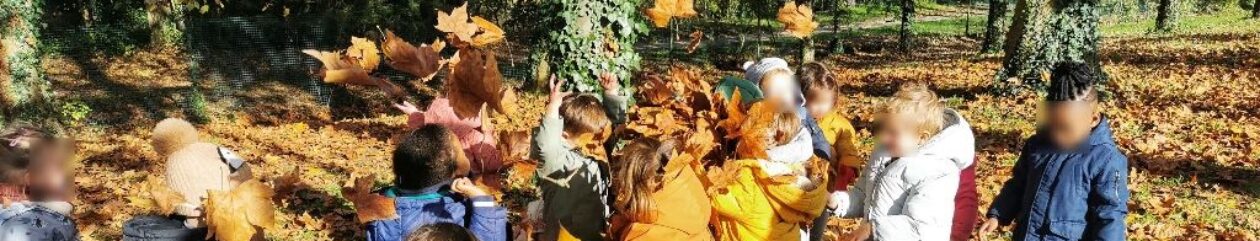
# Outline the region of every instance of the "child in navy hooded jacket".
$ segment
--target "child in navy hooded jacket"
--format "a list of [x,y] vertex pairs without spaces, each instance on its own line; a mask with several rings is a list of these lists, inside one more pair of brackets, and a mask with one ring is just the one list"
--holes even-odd
[[1042,128],[1026,142],[1012,175],[993,202],[988,212],[988,220],[981,226],[980,235],[985,235],[1013,221],[1017,223],[1013,235],[1014,240],[1125,240],[1127,207],[1129,197],[1127,157],[1117,150],[1107,118],[1099,113],[1095,82],[1096,76],[1089,65],[1077,63],[1063,63],[1055,66],[1047,98],[1047,119]]
[[466,178],[455,178],[466,174],[468,164],[454,134],[444,127],[430,124],[423,126],[408,134],[399,144],[393,155],[393,170],[396,176],[395,185],[382,191],[383,195],[394,199],[398,218],[369,222],[367,229],[368,241],[400,241],[410,233],[424,225],[439,223],[452,223],[469,229],[481,241],[507,241],[507,213],[505,208],[496,205],[494,198],[475,186]]

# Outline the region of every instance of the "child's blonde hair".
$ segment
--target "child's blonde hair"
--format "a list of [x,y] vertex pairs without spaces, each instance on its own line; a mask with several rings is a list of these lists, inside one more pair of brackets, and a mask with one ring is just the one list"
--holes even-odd
[[671,142],[663,143],[659,141],[650,139],[639,139],[629,143],[621,150],[619,161],[611,163],[613,179],[611,186],[618,197],[613,206],[615,210],[631,220],[638,222],[653,222],[656,217],[654,211],[658,205],[650,196],[661,187],[663,183],[664,169],[669,160],[675,145]]
[[946,108],[939,100],[938,95],[932,91],[925,85],[916,83],[902,85],[899,91],[894,94],[892,98],[878,109],[878,113],[885,117],[894,116],[898,116],[913,122],[912,124],[923,137],[929,137],[938,133],[944,126],[944,112]]
[[774,122],[771,126],[773,133],[771,137],[772,139],[772,143],[776,145],[785,145],[791,142],[802,129],[802,125],[801,121],[795,113],[788,112],[786,113],[779,113],[775,115]]
[[599,99],[591,95],[585,94],[566,98],[563,102],[560,108],[559,113],[564,122],[563,130],[573,136],[581,134],[592,133],[599,134],[612,124]]

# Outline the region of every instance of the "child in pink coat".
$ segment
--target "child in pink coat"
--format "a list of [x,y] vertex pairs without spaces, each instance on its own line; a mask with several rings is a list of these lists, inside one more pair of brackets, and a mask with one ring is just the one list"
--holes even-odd
[[492,178],[499,175],[477,175],[482,173],[491,174],[498,173],[502,166],[500,154],[496,148],[493,126],[485,116],[484,108],[477,116],[466,118],[461,118],[457,116],[448,99],[443,97],[438,97],[432,101],[428,108],[424,111],[419,110],[415,105],[409,102],[404,102],[400,104],[395,104],[395,107],[408,115],[408,129],[414,129],[427,124],[438,124],[451,130],[458,138],[471,165],[470,169],[461,167],[460,171],[471,171],[471,175]]

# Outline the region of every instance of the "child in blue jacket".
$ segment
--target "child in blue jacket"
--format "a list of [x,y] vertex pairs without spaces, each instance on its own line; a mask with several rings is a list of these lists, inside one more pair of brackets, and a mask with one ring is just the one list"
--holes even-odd
[[1046,121],[1036,134],[1027,140],[1011,176],[993,202],[988,212],[988,220],[979,228],[981,237],[1013,221],[1017,223],[1013,233],[1013,240],[1125,240],[1125,219],[1129,194],[1127,183],[1128,166],[1126,156],[1119,151],[1113,139],[1107,118],[1100,114],[1096,84],[1097,76],[1089,65],[1078,63],[1059,63],[1051,74],[1051,84],[1046,97]]
[[398,218],[393,219],[373,221],[368,224],[367,233],[368,241],[401,241],[411,232],[425,225],[439,223],[452,223],[469,229],[481,241],[507,241],[507,213],[505,208],[496,205],[494,198],[476,186],[466,178],[455,178],[463,175],[467,162],[456,137],[451,131],[439,125],[429,124],[412,131],[399,143],[393,154],[393,171],[396,177],[395,186],[383,190],[383,195],[394,199]]

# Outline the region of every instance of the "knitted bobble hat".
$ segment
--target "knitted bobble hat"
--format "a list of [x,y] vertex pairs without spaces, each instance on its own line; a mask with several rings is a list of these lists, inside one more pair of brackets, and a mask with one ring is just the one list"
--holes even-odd
[[184,120],[176,118],[167,118],[158,123],[153,130],[152,135],[151,143],[156,152],[161,156],[166,156],[186,146],[196,143],[199,139],[197,131],[192,124]]
[[764,75],[774,70],[783,70],[790,73],[793,72],[790,68],[788,63],[784,59],[773,57],[765,58],[755,62],[749,61],[744,64],[745,74],[745,79],[755,83],[759,83]]

